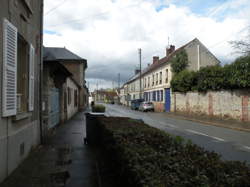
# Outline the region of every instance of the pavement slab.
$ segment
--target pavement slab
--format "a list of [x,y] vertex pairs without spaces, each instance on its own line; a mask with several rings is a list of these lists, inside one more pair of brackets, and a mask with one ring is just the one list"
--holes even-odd
[[19,166],[0,186],[3,187],[57,187],[61,186],[70,187],[94,187],[99,186],[97,170],[96,166],[97,160],[97,151],[90,147],[85,145],[84,144],[83,140],[86,135],[85,128],[85,117],[84,112],[80,112],[63,124],[59,125],[54,131],[52,136],[47,139],[46,144],[37,147],[31,151],[29,155]]

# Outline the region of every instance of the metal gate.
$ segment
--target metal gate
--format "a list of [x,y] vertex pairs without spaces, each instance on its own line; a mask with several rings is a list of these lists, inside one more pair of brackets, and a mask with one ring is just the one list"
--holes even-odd
[[168,89],[165,89],[165,110],[166,112],[170,112],[171,102],[170,92],[170,88],[166,88]]
[[50,105],[49,121],[48,119],[49,122],[48,125],[49,130],[51,128],[52,128],[58,124],[60,120],[60,112],[59,95],[59,89],[55,88],[52,88],[50,91],[50,96],[49,94],[50,99],[49,99],[51,107]]

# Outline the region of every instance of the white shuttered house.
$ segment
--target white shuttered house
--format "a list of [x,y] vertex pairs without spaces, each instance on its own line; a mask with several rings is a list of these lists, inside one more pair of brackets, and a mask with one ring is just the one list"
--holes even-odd
[[39,144],[41,140],[40,125],[40,113],[39,94],[40,90],[39,81],[41,58],[42,36],[42,0],[32,1],[17,1],[1,0],[0,5],[1,9],[0,14],[0,84],[0,98],[1,102],[0,113],[0,183],[17,168],[17,167],[25,158],[33,147]]

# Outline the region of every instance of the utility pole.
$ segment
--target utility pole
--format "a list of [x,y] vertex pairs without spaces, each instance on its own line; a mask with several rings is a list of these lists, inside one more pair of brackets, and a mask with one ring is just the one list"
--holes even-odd
[[97,90],[96,93],[97,97],[96,101],[97,103],[99,99],[98,96],[98,81],[96,85],[97,86]]
[[141,91],[141,48],[138,49],[139,55],[139,60],[140,74],[140,78],[139,76],[140,84],[140,88],[139,97],[141,100],[141,94],[142,96]]
[[120,73],[118,73],[118,89],[120,89]]
[[120,104],[120,73],[118,73],[118,91],[117,89],[118,95],[118,104]]

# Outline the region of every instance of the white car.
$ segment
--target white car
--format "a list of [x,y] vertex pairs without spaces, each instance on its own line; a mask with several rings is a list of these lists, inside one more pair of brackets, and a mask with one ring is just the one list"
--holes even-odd
[[152,102],[142,102],[139,107],[139,110],[144,112],[145,111],[154,111],[154,106]]

